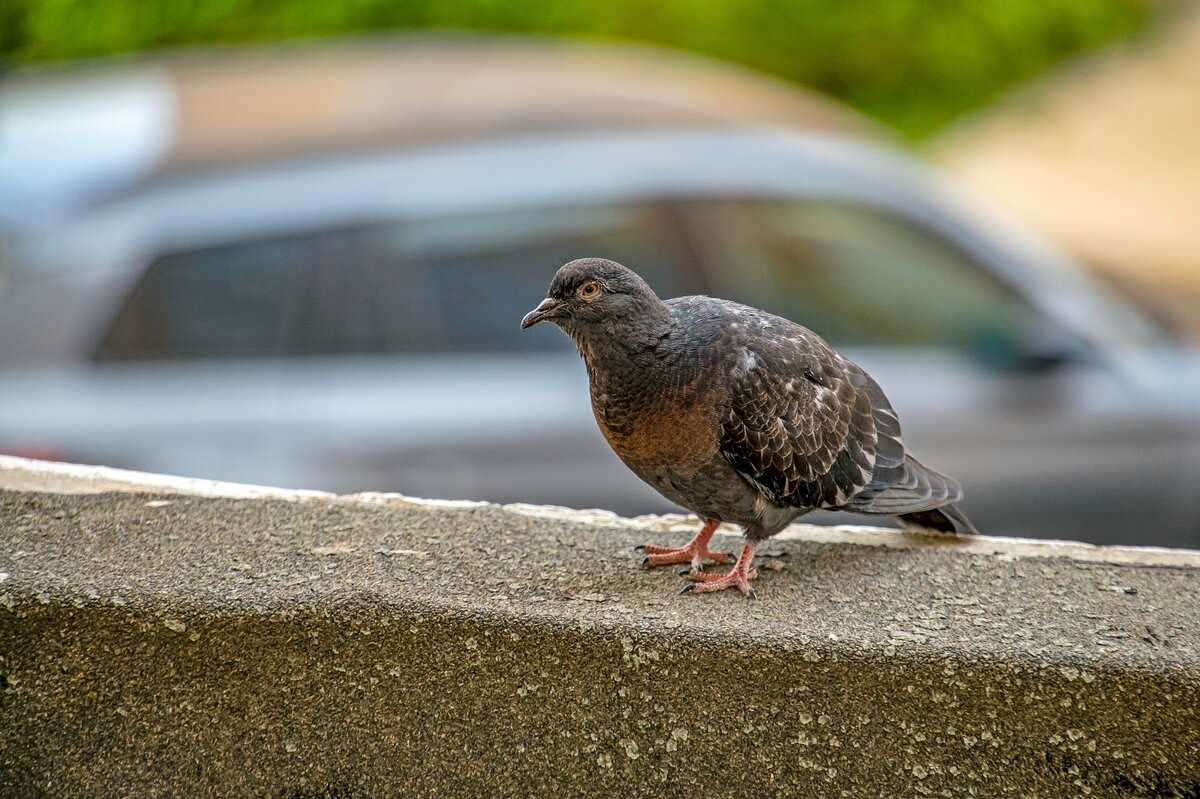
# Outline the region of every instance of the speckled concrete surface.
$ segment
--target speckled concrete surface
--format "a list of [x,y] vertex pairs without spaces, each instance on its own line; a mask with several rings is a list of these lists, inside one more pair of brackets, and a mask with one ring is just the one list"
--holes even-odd
[[[952,545],[912,550],[788,539],[769,546],[753,604],[734,593],[681,597],[673,570],[642,571],[630,550],[647,531],[534,517],[488,506],[442,508],[333,499],[295,501],[120,493],[65,495],[0,490],[0,792],[0,797],[223,796],[306,797],[471,796],[1200,796],[1200,569],[962,553]],[[651,537],[683,542],[684,532]]]

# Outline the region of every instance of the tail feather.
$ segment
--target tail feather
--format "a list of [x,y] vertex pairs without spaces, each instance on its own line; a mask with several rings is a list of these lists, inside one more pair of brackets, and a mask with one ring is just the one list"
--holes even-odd
[[894,470],[886,476],[895,482],[874,482],[846,506],[848,510],[868,514],[897,516],[906,527],[952,533],[978,533],[973,524],[954,504],[962,499],[962,489],[957,480],[925,466],[910,455],[905,455],[902,472],[897,475]]
[[977,533],[976,528],[954,504],[962,498],[963,492],[957,480],[923,465],[905,451],[898,417],[878,384],[859,368],[850,370],[850,377],[860,391],[865,391],[871,400],[876,432],[876,459],[871,483],[846,504],[846,510],[869,514],[897,516],[906,527],[953,533]]
[[978,531],[967,517],[954,505],[947,505],[942,507],[920,512],[900,514],[898,518],[906,529],[927,530],[953,534],[978,534]]
[[961,487],[957,480],[926,467],[910,455],[906,455],[901,474],[897,476],[889,475],[890,480],[886,482],[876,479],[847,505],[847,509],[862,513],[886,515],[897,515],[908,512],[916,512],[934,509],[959,501],[962,497]]

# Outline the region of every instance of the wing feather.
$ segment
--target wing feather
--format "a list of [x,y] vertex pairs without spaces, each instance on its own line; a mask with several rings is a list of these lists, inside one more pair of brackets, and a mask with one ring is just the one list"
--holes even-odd
[[694,303],[694,311],[721,331],[714,338],[727,388],[718,450],[722,457],[770,502],[780,508],[842,509],[871,514],[897,515],[947,506],[963,497],[956,480],[924,466],[905,451],[898,417],[881,388],[860,367],[838,354],[818,335],[797,324],[747,306],[701,298],[681,298],[671,303]]
[[840,508],[871,482],[876,460],[877,436],[871,397],[864,388],[869,378],[812,332],[780,318],[747,309],[730,328],[729,340],[723,345],[730,358],[728,385],[729,404],[724,420],[720,445],[721,455],[771,502],[779,507]]

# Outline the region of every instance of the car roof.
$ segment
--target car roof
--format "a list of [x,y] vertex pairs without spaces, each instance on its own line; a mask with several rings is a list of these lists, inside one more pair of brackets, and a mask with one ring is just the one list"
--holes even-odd
[[556,39],[546,37],[442,32],[380,37],[298,45],[236,46],[179,51],[127,61],[97,62],[28,70],[0,83],[0,140],[0,219],[15,224],[70,212],[119,191],[188,174],[341,153],[566,132],[717,126],[768,125],[865,137],[885,137],[883,130],[844,105],[822,95],[737,66],[651,46]]
[[736,195],[841,197],[893,208],[937,228],[950,221],[932,194],[940,184],[935,175],[901,152],[862,140],[782,129],[674,129],[568,132],[442,143],[429,146],[315,155],[288,162],[237,166],[162,178],[83,210],[59,225],[46,250],[42,269],[95,268],[87,265],[139,257],[138,250],[200,246],[215,239],[236,240],[304,229],[562,203],[597,203],[617,200]]

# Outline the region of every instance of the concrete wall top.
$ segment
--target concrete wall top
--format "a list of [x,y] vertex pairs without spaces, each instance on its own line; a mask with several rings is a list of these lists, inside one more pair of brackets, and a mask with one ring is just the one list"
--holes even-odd
[[0,464],[0,706],[10,729],[0,742],[0,790],[5,796],[235,793],[276,796],[517,795],[553,790],[579,795],[730,795],[862,795],[1195,796],[1200,787],[1200,552],[989,538],[953,539],[872,529],[795,526],[764,548],[756,603],[736,594],[678,595],[682,580],[671,569],[641,570],[631,548],[646,541],[685,540],[696,524],[683,517],[620,518],[603,512],[276,490],[3,458]]

